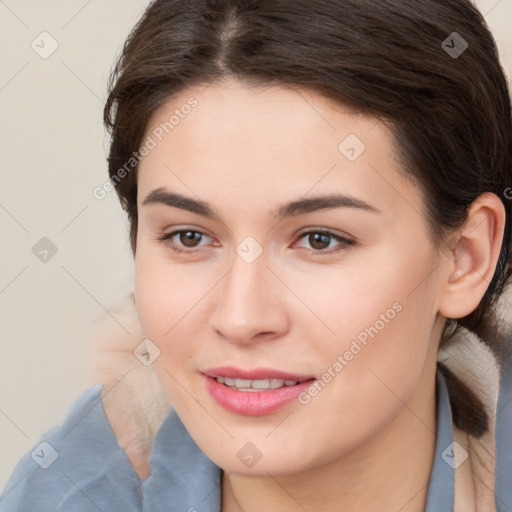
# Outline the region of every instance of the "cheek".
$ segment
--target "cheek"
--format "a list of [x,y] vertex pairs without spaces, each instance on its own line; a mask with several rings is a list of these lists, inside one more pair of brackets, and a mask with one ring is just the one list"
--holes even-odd
[[172,300],[173,294],[169,294],[169,285],[163,277],[161,266],[154,260],[146,256],[145,252],[140,246],[136,257],[135,270],[135,294],[137,307],[140,319],[145,336],[156,342],[171,326],[170,319],[167,312],[172,311]]
[[185,268],[177,271],[176,267],[170,264],[156,251],[142,249],[137,253],[135,265],[135,293],[138,311],[144,332],[147,337],[154,337],[156,341],[161,341],[172,336],[173,331],[179,327],[181,323],[186,323],[187,317],[203,293],[197,286],[198,282]]
[[[299,273],[292,270],[280,272],[282,279],[292,287],[294,294],[302,300],[302,314],[295,317],[295,323],[299,323],[303,329],[316,327],[316,338],[320,337],[328,341],[339,342],[339,348],[343,348],[343,344],[357,337],[364,341],[369,331],[383,333],[406,327],[408,315],[419,321],[431,322],[435,316],[435,290],[432,284],[432,279],[425,279],[429,272],[428,264],[425,257],[420,258],[400,257],[388,250],[380,253],[364,255],[353,260],[345,266],[318,266],[313,271]],[[413,319],[408,327],[414,327]],[[424,330],[425,324],[419,327]]]
[[160,261],[158,255],[142,249],[137,252],[135,266],[135,295],[138,313],[144,336],[157,345],[160,351],[160,355],[153,363],[153,368],[171,403],[180,404],[184,397],[179,383],[186,385],[189,365],[195,350],[193,340],[197,338],[191,330],[189,320],[193,306],[197,301],[198,290],[194,290],[193,283],[187,282],[187,277],[181,273],[172,270],[172,266],[167,263]]
[[135,265],[135,294],[138,312],[144,336],[150,339],[159,347],[160,353],[153,366],[170,399],[177,401],[180,388],[175,389],[176,381],[170,376],[174,376],[181,382],[187,382],[192,379],[197,369],[197,358],[201,351],[210,312],[205,309],[209,307],[209,293],[219,278],[209,269],[200,270],[196,265],[173,265],[157,251],[144,248],[137,253]]
[[[437,302],[436,274],[425,256],[428,252],[419,250],[416,255],[381,254],[370,261],[359,260],[357,269],[345,270],[327,275],[305,280],[297,292],[308,299],[308,305],[329,328],[331,334],[315,319],[316,324],[327,334],[322,336],[324,342],[315,344],[312,353],[316,353],[319,370],[345,376],[335,380],[344,388],[348,386],[355,395],[362,395],[370,382],[379,385],[376,375],[381,376],[392,389],[401,390],[404,394],[413,387],[422,372],[427,359],[435,350],[433,339],[433,327],[436,320]],[[304,332],[311,328],[304,319],[301,325]],[[313,341],[320,337],[310,332],[309,339]]]

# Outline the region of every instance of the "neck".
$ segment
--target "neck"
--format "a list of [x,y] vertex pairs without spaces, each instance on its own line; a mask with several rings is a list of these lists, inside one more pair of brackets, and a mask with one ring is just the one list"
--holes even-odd
[[299,473],[256,477],[237,474],[223,474],[222,493],[222,512],[292,512],[308,510],[322,511],[342,510],[348,512],[378,510],[382,512],[424,512],[435,450],[437,421],[435,393],[435,371],[428,385],[419,387],[428,390],[420,396],[415,396],[402,408],[400,412],[384,429],[357,448],[328,464]]

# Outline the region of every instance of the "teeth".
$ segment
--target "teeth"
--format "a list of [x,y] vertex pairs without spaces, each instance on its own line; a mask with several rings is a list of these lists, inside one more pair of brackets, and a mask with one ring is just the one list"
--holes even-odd
[[251,386],[251,380],[240,379],[236,379],[235,381],[234,379],[234,387],[241,388],[250,388]]
[[276,379],[262,379],[258,380],[236,379],[219,376],[216,377],[216,381],[229,387],[234,388],[240,391],[244,391],[253,392],[261,390],[277,389],[287,385],[287,387],[296,385],[299,381]]
[[270,388],[272,389],[276,389],[282,387],[284,383],[284,381],[279,379],[271,379],[270,384]]

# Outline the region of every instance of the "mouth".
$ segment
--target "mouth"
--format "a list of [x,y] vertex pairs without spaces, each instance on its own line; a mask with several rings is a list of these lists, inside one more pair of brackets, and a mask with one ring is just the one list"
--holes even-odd
[[311,376],[293,374],[271,369],[258,369],[249,371],[231,367],[223,367],[221,368],[214,368],[201,372],[206,380],[206,387],[211,397],[226,410],[238,414],[249,416],[260,416],[273,413],[288,404],[301,393],[307,389],[316,379]]
[[256,392],[273,389],[279,389],[285,386],[288,387],[297,385],[299,381],[293,380],[285,380],[274,378],[260,379],[256,380],[240,379],[235,379],[221,376],[217,376],[215,379],[219,383],[236,390],[244,392]]

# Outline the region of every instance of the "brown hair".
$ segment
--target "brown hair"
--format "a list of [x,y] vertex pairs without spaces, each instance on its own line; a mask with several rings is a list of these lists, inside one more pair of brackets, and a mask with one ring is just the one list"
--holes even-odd
[[[463,326],[479,336],[498,354],[494,306],[511,274],[509,255],[512,206],[502,195],[512,180],[512,128],[510,96],[494,40],[482,16],[469,0],[261,0],[156,0],[148,8],[127,40],[112,74],[109,95],[104,112],[104,120],[112,136],[109,159],[109,174],[129,218],[131,246],[135,255],[137,226],[137,162],[130,158],[142,143],[150,116],[172,96],[192,85],[217,81],[229,76],[253,84],[281,83],[309,89],[381,119],[392,128],[405,173],[423,189],[428,227],[436,244],[445,243],[450,232],[462,225],[472,202],[483,192],[492,192],[502,198],[507,214],[504,240],[495,274],[478,308],[465,318],[447,321],[447,333]],[[487,419],[481,403],[467,387],[461,383],[440,364],[439,368],[448,378],[456,425],[479,437],[487,428]],[[118,174],[129,163],[131,172]],[[440,344],[446,343],[451,337],[445,334]]]

